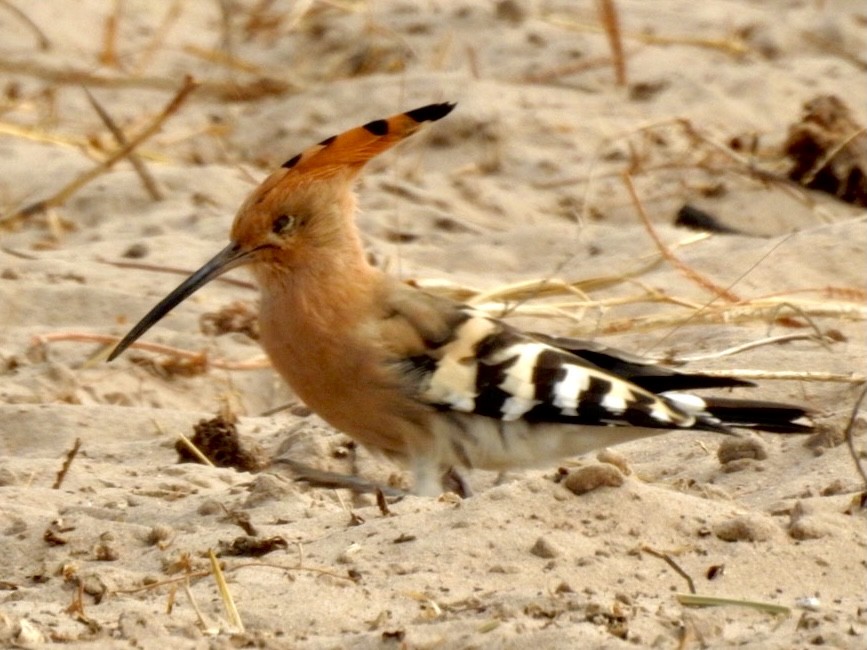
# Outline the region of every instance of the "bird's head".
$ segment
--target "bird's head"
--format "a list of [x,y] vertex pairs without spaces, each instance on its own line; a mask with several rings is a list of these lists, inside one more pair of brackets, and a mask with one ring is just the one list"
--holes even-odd
[[352,224],[355,207],[352,183],[367,161],[396,144],[419,129],[423,122],[440,120],[453,109],[454,104],[442,103],[429,105],[384,119],[374,121],[329,138],[293,157],[265,179],[249,196],[238,211],[231,229],[230,243],[162,300],[130,330],[109,355],[108,360],[114,359],[176,306],[204,285],[231,269],[244,265],[291,272],[323,255],[340,255],[342,248],[354,242],[355,230]]

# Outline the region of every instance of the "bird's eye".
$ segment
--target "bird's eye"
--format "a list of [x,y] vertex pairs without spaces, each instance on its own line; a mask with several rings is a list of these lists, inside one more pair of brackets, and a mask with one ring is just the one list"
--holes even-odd
[[284,214],[280,214],[274,221],[272,225],[272,230],[276,235],[284,234],[291,230],[294,225],[296,220],[294,216]]

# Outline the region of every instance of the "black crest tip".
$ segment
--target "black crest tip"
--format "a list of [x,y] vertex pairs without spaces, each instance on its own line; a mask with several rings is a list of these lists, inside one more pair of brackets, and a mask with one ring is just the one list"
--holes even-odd
[[457,104],[445,102],[446,103],[432,104],[425,106],[406,112],[405,115],[416,122],[420,123],[428,121],[436,121],[448,115],[454,108]]
[[294,167],[301,160],[302,154],[297,154],[282,165],[282,167],[286,169],[290,169]]

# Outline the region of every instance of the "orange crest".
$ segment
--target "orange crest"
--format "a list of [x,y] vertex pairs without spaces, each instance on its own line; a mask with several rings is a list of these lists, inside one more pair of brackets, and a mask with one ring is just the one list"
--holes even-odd
[[287,179],[301,174],[319,177],[329,176],[340,171],[357,172],[368,161],[417,131],[423,122],[436,121],[448,115],[454,107],[454,103],[441,103],[429,105],[384,119],[376,120],[326,139],[288,160],[281,167],[290,171],[283,178]]

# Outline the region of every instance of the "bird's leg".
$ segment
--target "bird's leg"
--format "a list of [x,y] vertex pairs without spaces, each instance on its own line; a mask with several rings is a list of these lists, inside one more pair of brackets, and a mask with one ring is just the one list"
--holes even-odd
[[358,494],[382,492],[386,497],[403,497],[408,495],[406,491],[388,486],[384,486],[357,476],[322,470],[313,467],[285,457],[274,458],[272,463],[287,466],[295,476],[295,481],[303,481],[314,487],[327,488],[343,488],[348,489]]
[[433,457],[427,455],[420,454],[413,457],[411,461],[412,472],[414,481],[413,492],[420,496],[438,497],[443,491],[442,476],[442,469]]
[[469,483],[463,475],[452,465],[442,476],[441,484],[445,490],[453,492],[463,498],[468,498],[473,496],[473,491]]

